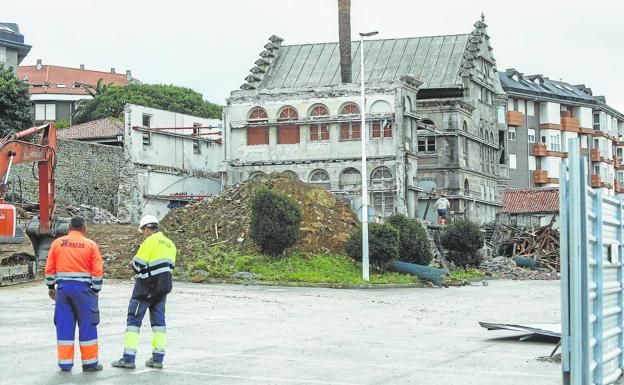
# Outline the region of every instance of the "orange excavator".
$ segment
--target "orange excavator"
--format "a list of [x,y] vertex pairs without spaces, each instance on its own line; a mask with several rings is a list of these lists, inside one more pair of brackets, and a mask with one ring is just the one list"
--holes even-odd
[[[68,233],[68,220],[58,218],[54,215],[55,203],[55,182],[54,173],[56,165],[56,129],[53,122],[11,134],[0,140],[0,286],[22,282],[34,279],[37,273],[38,267],[43,268],[53,239]],[[37,162],[39,195],[39,216],[26,223],[25,230],[32,244],[34,256],[28,253],[15,253],[11,246],[23,244],[25,240],[24,231],[18,224],[17,211],[14,205],[6,203],[3,198],[9,187],[9,175],[13,166],[17,164]]]

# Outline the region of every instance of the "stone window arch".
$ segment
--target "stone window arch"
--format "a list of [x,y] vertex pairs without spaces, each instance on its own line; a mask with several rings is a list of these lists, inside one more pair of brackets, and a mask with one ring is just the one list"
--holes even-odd
[[470,187],[468,179],[466,178],[464,181],[464,195],[466,196],[470,196]]
[[248,116],[248,121],[252,121],[256,122],[260,121],[264,121],[268,120],[268,116],[266,110],[261,107],[254,107],[249,111]]
[[355,190],[361,188],[361,184],[362,180],[360,171],[354,168],[348,168],[343,170],[339,178],[339,186],[341,190]]
[[350,102],[343,105],[340,110],[340,115],[344,117],[348,117],[350,120],[340,123],[340,140],[343,141],[356,140],[360,140],[361,136],[361,124],[359,120],[354,120],[353,117],[360,114],[359,107],[354,103]]
[[[329,129],[328,123],[314,122],[309,125],[309,137],[311,142],[326,141],[330,140]],[[325,117],[329,117],[329,113],[328,109],[325,105],[321,104],[315,104],[310,110],[309,116],[314,120],[315,119]]]
[[380,187],[387,188],[392,186],[395,184],[394,177],[392,171],[387,167],[383,166],[375,169],[371,174],[371,187]]
[[295,180],[299,180],[299,175],[295,172],[291,170],[286,170],[282,172],[283,175],[287,177]]
[[300,142],[300,138],[299,125],[290,122],[298,120],[299,116],[295,108],[290,106],[283,106],[278,113],[278,121],[279,122],[277,129],[277,144],[296,144]]
[[309,183],[316,187],[323,188],[327,190],[331,189],[330,175],[326,170],[318,169],[311,172],[309,178]]
[[262,178],[266,178],[267,176],[267,174],[261,171],[256,171],[251,173],[250,173],[247,179],[250,180]]
[[408,112],[412,112],[413,110],[412,102],[410,97],[409,96],[405,96],[404,99],[404,103],[405,111]]
[[377,100],[371,104],[370,109],[370,113],[375,114],[385,114],[392,113],[393,111],[392,106],[385,100]]
[[298,118],[298,114],[295,108],[290,106],[284,106],[286,107],[282,107],[278,113],[278,121],[286,121],[297,120]]
[[468,125],[466,121],[464,119],[463,123],[463,127],[462,127],[464,132],[468,132]]

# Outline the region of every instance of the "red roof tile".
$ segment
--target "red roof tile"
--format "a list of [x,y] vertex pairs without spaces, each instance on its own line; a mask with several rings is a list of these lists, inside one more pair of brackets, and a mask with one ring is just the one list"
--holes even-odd
[[94,87],[101,78],[104,84],[126,85],[129,83],[126,74],[113,73],[100,71],[84,70],[73,68],[49,65],[44,65],[38,70],[36,66],[18,66],[18,78],[22,79],[26,78],[31,87],[29,88],[30,94],[65,94],[88,95],[87,90],[82,87],[74,87],[75,83],[87,84]]
[[503,206],[502,213],[516,214],[535,213],[559,213],[559,192],[558,188],[544,188],[542,189],[529,189],[504,191],[502,194],[502,200]]
[[123,122],[109,118],[100,119],[81,124],[73,125],[64,129],[59,129],[57,133],[58,138],[63,139],[83,140],[86,139],[113,138],[123,134]]

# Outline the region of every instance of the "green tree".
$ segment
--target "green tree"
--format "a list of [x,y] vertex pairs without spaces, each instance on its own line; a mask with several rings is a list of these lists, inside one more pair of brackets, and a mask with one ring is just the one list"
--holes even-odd
[[263,252],[276,256],[282,253],[288,248],[295,244],[300,237],[300,226],[303,214],[301,209],[296,201],[282,193],[264,187],[256,190],[252,198],[251,203],[250,238],[261,248]]
[[27,82],[19,80],[14,74],[12,70],[0,66],[0,138],[12,132],[22,130],[32,126],[32,120],[30,110],[30,102],[29,87]]
[[112,117],[121,118],[123,113],[125,104],[129,103],[192,115],[205,118],[221,118],[222,106],[203,100],[203,95],[191,89],[172,85],[150,84],[131,84],[126,86],[104,85],[98,82],[93,99],[83,101],[78,105],[74,115],[75,123],[81,123],[101,118]]
[[[370,223],[368,231],[369,235],[369,257],[370,263],[380,266],[389,261],[399,257],[399,231],[393,226],[389,224]],[[362,261],[362,230],[360,226],[348,239],[346,245],[347,254],[352,258],[358,261]]]
[[444,248],[448,250],[447,259],[454,263],[456,266],[464,268],[477,267],[482,263],[482,256],[477,252],[484,246],[484,237],[479,227],[471,221],[464,219],[460,220],[456,220],[444,227],[441,233],[441,242]]
[[428,237],[425,229],[418,220],[410,218],[404,215],[396,214],[389,218],[385,221],[399,230],[399,258],[401,261],[419,264],[427,266],[433,258],[433,254],[430,241]]

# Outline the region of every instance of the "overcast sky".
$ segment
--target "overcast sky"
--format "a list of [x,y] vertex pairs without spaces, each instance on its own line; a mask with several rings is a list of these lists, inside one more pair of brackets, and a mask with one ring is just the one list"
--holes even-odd
[[[119,73],[131,68],[133,76],[144,82],[173,84],[192,88],[202,93],[207,100],[223,104],[229,93],[243,83],[269,36],[276,34],[285,39],[284,44],[337,41],[337,0],[232,0],[226,1],[116,0],[96,1],[74,0],[4,0],[1,21],[18,23],[27,43],[34,46],[22,64],[34,64],[39,57],[46,64],[76,67],[84,63],[88,69],[105,70],[115,67]],[[378,30],[383,38],[469,33],[473,30],[473,24],[484,11],[499,71],[513,67],[526,74],[540,73],[551,78],[576,84],[583,83],[592,88],[594,95],[605,95],[609,104],[624,112],[624,77],[620,75],[624,62],[624,52],[622,48],[624,4],[617,0],[534,0],[516,1],[486,0],[436,0],[424,1],[402,0],[352,0],[352,32]]]

